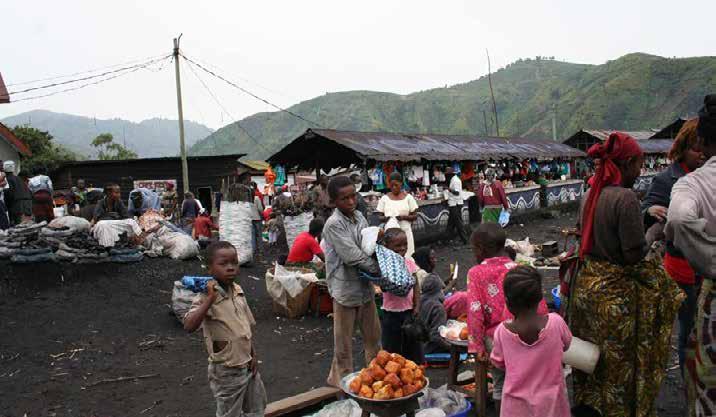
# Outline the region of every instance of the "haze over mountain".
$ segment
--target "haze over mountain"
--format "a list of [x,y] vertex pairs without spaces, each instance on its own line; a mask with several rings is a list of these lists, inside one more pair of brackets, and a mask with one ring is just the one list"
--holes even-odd
[[[115,142],[122,144],[134,151],[141,157],[151,157],[174,156],[179,155],[179,143],[178,122],[174,120],[155,118],[142,121],[138,123],[120,119],[104,120],[42,110],[34,110],[5,118],[1,121],[8,126],[27,125],[49,132],[54,137],[56,142],[85,157],[91,159],[95,158],[97,154],[96,150],[90,144],[95,137],[102,133],[111,133],[114,137]],[[213,130],[201,124],[185,120],[185,136],[188,147],[211,134]]]
[[[663,127],[680,116],[695,115],[705,94],[716,92],[716,57],[670,58],[634,53],[600,65],[573,64],[542,57],[520,60],[492,74],[501,136],[552,137],[552,114],[556,107],[557,138],[564,139],[581,128],[639,130]],[[487,75],[478,79],[461,84],[401,95],[386,92],[356,91],[329,93],[291,106],[289,110],[325,128],[351,130],[496,135]],[[235,124],[224,126],[193,146],[189,153],[197,155],[232,153],[247,153],[254,158],[266,158],[310,127],[315,127],[285,112],[268,112],[252,115],[238,122],[253,138]]]

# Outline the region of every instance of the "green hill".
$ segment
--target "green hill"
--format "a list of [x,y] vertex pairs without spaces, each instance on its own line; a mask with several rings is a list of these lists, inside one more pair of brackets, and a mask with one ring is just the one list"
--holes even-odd
[[[643,54],[630,54],[601,65],[574,64],[547,59],[532,59],[520,60],[494,73],[492,78],[502,136],[552,137],[552,110],[556,104],[558,138],[565,138],[581,128],[639,130],[662,127],[682,115],[693,115],[698,109],[705,94],[716,92],[716,56],[673,59]],[[369,131],[427,132],[455,134],[495,134],[488,79],[484,76],[479,79],[461,84],[403,95],[379,92],[353,91],[327,94],[292,106],[288,109],[326,128]],[[239,122],[257,141],[252,140],[235,124],[227,125],[194,145],[190,150],[191,154],[249,153],[252,158],[266,158],[303,132],[310,125],[284,112],[257,113]],[[487,127],[484,122],[483,109],[487,116]]]
[[[179,155],[179,145],[178,122],[174,120],[155,118],[142,121],[138,123],[120,119],[113,119],[105,120],[54,112],[43,110],[34,110],[5,118],[2,122],[11,127],[18,125],[28,125],[52,134],[56,142],[83,156],[91,158],[96,157],[97,152],[90,144],[95,137],[102,133],[111,133],[114,137],[116,142],[124,144],[130,149],[134,151],[141,157],[151,157],[174,156]],[[185,137],[189,146],[211,134],[213,130],[198,123],[190,121],[185,121]]]

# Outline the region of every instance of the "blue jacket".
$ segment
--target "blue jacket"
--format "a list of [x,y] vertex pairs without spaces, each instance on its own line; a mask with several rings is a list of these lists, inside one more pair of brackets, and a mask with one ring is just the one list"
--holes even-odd
[[[155,191],[145,188],[138,188],[131,191],[129,197],[128,205],[127,207],[130,215],[140,216],[149,209],[153,209],[159,211],[161,207],[161,200],[159,196]],[[132,199],[132,195],[136,193],[141,193],[143,198],[141,207],[135,207]]]
[[648,214],[647,210],[652,206],[656,205],[660,205],[668,208],[670,203],[672,188],[678,179],[686,175],[686,173],[680,165],[681,164],[675,162],[665,170],[655,176],[646,195],[642,203],[642,212],[644,216],[644,222],[645,230],[647,230],[658,221],[655,218]]

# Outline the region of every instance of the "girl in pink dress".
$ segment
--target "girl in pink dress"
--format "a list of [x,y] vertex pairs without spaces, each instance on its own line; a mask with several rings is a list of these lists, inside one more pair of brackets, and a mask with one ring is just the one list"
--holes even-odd
[[508,272],[504,280],[504,292],[508,309],[514,315],[514,319],[506,321],[499,325],[494,334],[494,344],[490,359],[495,366],[505,370],[506,374],[503,390],[500,416],[519,417],[547,416],[556,417],[570,417],[570,408],[562,368],[562,355],[570,346],[572,335],[564,320],[557,314],[542,315],[537,312],[538,305],[542,297],[541,275],[535,268],[523,266],[518,266]]

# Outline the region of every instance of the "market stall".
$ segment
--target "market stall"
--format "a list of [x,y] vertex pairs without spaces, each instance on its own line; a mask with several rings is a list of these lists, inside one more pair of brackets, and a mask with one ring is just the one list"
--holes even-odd
[[[329,171],[336,168],[350,168],[363,175],[363,194],[373,211],[380,195],[387,190],[387,179],[392,172],[400,172],[406,180],[404,186],[418,201],[418,220],[412,224],[416,241],[438,239],[445,231],[449,215],[444,193],[446,187],[445,172],[449,167],[462,178],[465,202],[463,217],[465,223],[469,223],[471,202],[487,168],[497,171],[497,178],[502,181],[512,210],[521,212],[539,209],[542,189],[538,184],[568,178],[580,170],[575,161],[585,156],[583,152],[562,144],[540,139],[484,137],[465,135],[409,134],[374,132],[356,132],[319,129],[310,129],[267,160],[273,165],[281,165],[289,169]],[[556,189],[558,194],[567,187],[567,200],[573,195],[581,196],[581,191],[572,190],[579,181],[572,181],[568,186],[560,181]],[[379,220],[375,213],[368,218],[373,225]]]
[[551,207],[581,200],[581,198],[584,192],[584,180],[560,180],[546,184],[544,191],[546,198],[547,207]]

